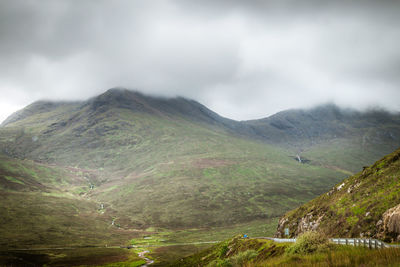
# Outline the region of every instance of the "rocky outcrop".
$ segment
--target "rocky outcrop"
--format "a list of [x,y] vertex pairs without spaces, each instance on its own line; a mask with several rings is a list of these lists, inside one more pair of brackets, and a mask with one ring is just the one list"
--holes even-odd
[[398,192],[400,185],[400,148],[375,163],[369,167],[365,167],[362,171],[346,179],[333,187],[330,191],[286,214],[280,219],[276,235],[278,237],[283,237],[285,234],[285,230],[289,229],[289,236],[294,237],[307,231],[320,231],[330,237],[369,238],[375,238],[380,239],[386,242],[400,242],[400,196]]
[[380,227],[380,232],[379,236],[384,239],[389,241],[400,241],[400,204],[396,206],[387,210],[382,216],[382,220],[380,220],[377,224],[378,227]]
[[278,223],[277,230],[275,234],[275,237],[280,238],[284,237],[284,230],[286,225],[288,221],[288,219],[284,217],[280,218],[280,219]]
[[287,228],[289,229],[289,236],[296,236],[302,233],[310,231],[316,231],[318,228],[321,222],[324,217],[324,214],[320,215],[314,215],[311,213],[309,213],[303,217],[298,221],[290,224],[288,219],[284,217],[282,217],[279,221],[277,231],[275,236],[279,238],[284,237],[285,233],[284,234],[284,229]]
[[317,230],[320,224],[320,223],[324,216],[323,214],[319,216],[312,216],[314,215],[310,213],[305,216],[306,217],[301,218],[297,228],[297,234],[303,233],[309,231],[313,231]]

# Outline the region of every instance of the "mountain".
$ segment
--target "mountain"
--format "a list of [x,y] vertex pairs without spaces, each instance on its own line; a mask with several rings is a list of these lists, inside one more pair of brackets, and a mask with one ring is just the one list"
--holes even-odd
[[[0,150],[5,161],[14,160],[68,170],[72,168],[77,173],[90,173],[94,175],[91,189],[88,183],[82,184],[80,191],[56,181],[53,186],[60,187],[70,199],[59,198],[64,204],[71,199],[85,203],[103,203],[107,206],[113,221],[126,231],[151,227],[160,227],[173,230],[234,225],[246,222],[262,223],[273,220],[289,210],[312,199],[343,179],[391,151],[400,145],[400,115],[377,110],[363,113],[327,105],[307,110],[291,110],[282,112],[265,119],[240,122],[221,117],[196,101],[180,98],[164,98],[149,96],[123,89],[112,89],[99,96],[80,102],[61,102],[39,101],[12,115],[0,126]],[[7,191],[9,186],[18,187],[17,181],[7,181],[7,187],[1,189],[2,194]],[[21,210],[27,208],[16,201],[7,203]],[[38,186],[35,194],[47,195],[46,188]],[[31,176],[32,184],[41,176]],[[13,226],[2,225],[5,232]],[[104,220],[109,223],[110,217]]]
[[136,113],[156,115],[166,119],[170,119],[178,117],[182,119],[213,125],[217,125],[228,128],[240,127],[240,123],[220,116],[199,103],[193,100],[186,99],[182,97],[171,98],[153,97],[147,96],[135,91],[131,91],[121,88],[113,88],[102,94],[87,101],[79,102],[61,102],[39,101],[35,102],[22,110],[12,115],[3,122],[1,126],[6,126],[12,123],[23,120],[38,114],[48,113],[61,109],[65,112],[83,111],[92,116],[101,114],[113,109],[125,109]]
[[289,228],[290,236],[296,236],[301,233],[310,230],[316,230],[321,231],[332,237],[370,237],[379,238],[391,242],[400,240],[400,183],[399,179],[400,171],[400,148],[369,167],[365,167],[364,170],[346,179],[335,186],[328,192],[294,210],[289,212],[280,219],[276,236],[284,236],[284,228]]
[[301,158],[310,158],[325,166],[334,166],[354,173],[359,171],[360,167],[371,164],[376,160],[385,155],[390,153],[400,145],[400,114],[377,109],[364,112],[348,109],[342,109],[332,104],[328,104],[309,109],[299,109],[283,111],[264,119],[244,122],[252,127],[257,135],[262,137],[264,141],[292,150]]
[[328,104],[305,110],[299,109],[283,111],[264,119],[249,121],[244,123],[253,127],[256,133],[272,143],[285,143],[290,146],[310,146],[327,140],[344,138],[357,137],[366,132],[374,130],[375,136],[370,136],[366,139],[375,139],[374,141],[383,143],[392,140],[398,142],[400,138],[398,126],[400,122],[400,114],[392,114],[383,110],[373,110],[362,112],[349,109],[342,109],[332,104]]

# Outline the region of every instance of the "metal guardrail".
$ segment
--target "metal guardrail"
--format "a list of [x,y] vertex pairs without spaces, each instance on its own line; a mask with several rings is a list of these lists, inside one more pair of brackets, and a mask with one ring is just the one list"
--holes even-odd
[[290,238],[292,239],[286,238],[287,239],[283,238],[279,238],[263,237],[254,237],[254,239],[266,239],[271,240],[278,243],[292,243],[296,242],[296,238]]
[[345,245],[358,246],[367,247],[371,249],[384,248],[400,248],[400,245],[388,244],[380,240],[374,239],[369,239],[349,238],[334,238],[330,239],[333,243],[341,245]]
[[[349,238],[331,238],[330,241],[336,244],[342,245],[346,245],[357,246],[366,247],[371,249],[386,248],[400,248],[400,245],[388,244],[380,240],[375,239],[371,239]],[[266,239],[271,240],[278,243],[291,243],[296,242],[296,238],[281,238],[261,237],[257,237],[254,239]]]

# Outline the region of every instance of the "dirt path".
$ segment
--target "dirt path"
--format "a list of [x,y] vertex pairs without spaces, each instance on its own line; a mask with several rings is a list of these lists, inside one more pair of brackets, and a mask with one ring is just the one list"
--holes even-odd
[[152,260],[144,256],[147,253],[149,253],[149,251],[142,251],[144,252],[140,252],[139,251],[138,256],[146,261],[146,264],[142,265],[141,266],[141,267],[145,267],[150,265],[154,263],[154,260]]

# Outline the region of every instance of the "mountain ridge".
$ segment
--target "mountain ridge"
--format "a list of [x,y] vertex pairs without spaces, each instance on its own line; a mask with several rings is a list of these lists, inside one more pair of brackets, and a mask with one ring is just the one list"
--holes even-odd
[[[97,171],[99,183],[87,193],[90,198],[113,206],[116,215],[126,228],[164,227],[168,229],[221,226],[263,219],[270,220],[320,194],[347,176],[399,146],[400,126],[396,116],[381,115],[388,118],[381,123],[362,117],[354,120],[362,127],[356,125],[339,111],[327,111],[325,115],[320,111],[284,112],[265,121],[257,122],[239,122],[224,118],[195,101],[182,98],[169,99],[149,97],[136,92],[113,89],[87,101],[56,105],[40,102],[28,107],[24,115],[0,128],[0,152],[12,158],[27,159],[46,164],[52,164],[63,167]],[[335,137],[335,131],[343,134]]]
[[[372,115],[381,114],[381,118],[395,116],[400,116],[400,112],[390,111],[380,107],[373,107],[362,111],[350,108],[343,108],[331,102],[316,105],[306,108],[299,108],[282,110],[269,116],[257,119],[243,120],[236,120],[224,117],[211,110],[196,100],[180,96],[170,97],[157,96],[143,93],[137,90],[131,90],[120,87],[116,87],[110,89],[99,95],[90,98],[86,100],[76,101],[39,100],[33,102],[26,107],[13,113],[4,120],[0,126],[5,126],[10,123],[25,117],[26,116],[15,116],[20,115],[21,111],[32,111],[26,108],[32,108],[36,106],[44,112],[61,105],[78,105],[97,104],[101,105],[101,101],[111,103],[110,99],[118,102],[121,107],[132,108],[132,103],[128,100],[137,100],[141,99],[149,102],[154,105],[156,105],[162,110],[171,112],[171,107],[166,107],[166,102],[174,102],[181,105],[183,102],[190,103],[206,114],[209,114],[209,117],[226,120],[237,123],[253,124],[255,122],[267,122],[271,121],[274,125],[274,119],[285,117],[289,114],[298,112],[303,113],[307,116],[312,116],[317,112],[328,113],[330,112],[342,117],[347,114],[359,116],[366,114]],[[136,104],[143,105],[143,102],[138,101]],[[275,125],[276,128],[280,128],[283,126]],[[129,97],[130,94],[136,97],[136,98]],[[135,111],[141,111],[139,109]],[[183,113],[185,110],[181,110]]]
[[204,123],[213,126],[220,127],[232,133],[275,144],[280,143],[289,146],[297,147],[301,151],[303,146],[307,147],[323,140],[345,137],[352,134],[356,130],[368,131],[378,125],[389,124],[395,125],[382,134],[396,142],[400,142],[400,128],[396,127],[400,124],[400,112],[394,113],[380,109],[373,109],[363,112],[348,108],[344,109],[332,103],[321,105],[306,109],[293,109],[285,110],[261,119],[238,121],[223,117],[196,101],[181,97],[170,98],[149,96],[136,91],[131,91],[124,88],[113,88],[100,95],[84,101],[58,102],[50,101],[37,101],[9,116],[0,126],[3,127],[39,113],[45,113],[56,109],[62,106],[70,106],[71,111],[81,110],[87,108],[92,112],[104,112],[112,108],[120,108],[159,116],[169,119],[178,117]]

